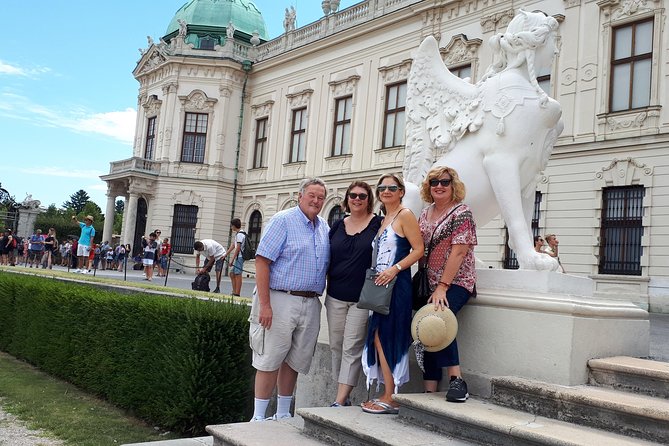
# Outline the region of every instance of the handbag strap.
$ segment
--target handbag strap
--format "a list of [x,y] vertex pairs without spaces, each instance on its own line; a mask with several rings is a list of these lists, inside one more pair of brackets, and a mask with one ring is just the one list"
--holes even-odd
[[459,208],[463,204],[459,204],[451,210],[446,216],[435,228],[433,232],[429,243],[424,255],[425,261],[426,263],[429,259],[429,256],[433,248],[433,240],[438,228],[442,225],[455,210]]

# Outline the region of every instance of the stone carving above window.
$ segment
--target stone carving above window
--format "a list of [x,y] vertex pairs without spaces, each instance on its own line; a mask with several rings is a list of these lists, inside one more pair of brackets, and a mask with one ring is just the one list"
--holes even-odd
[[616,114],[604,114],[598,115],[598,123],[600,128],[604,127],[604,133],[626,133],[630,131],[640,135],[648,133],[649,131],[654,133],[659,123],[660,111],[661,106],[649,107],[641,111],[635,111]]
[[379,67],[379,70],[383,79],[385,83],[391,83],[407,79],[411,68],[412,59],[408,59],[393,65],[383,67]]
[[200,90],[193,90],[189,95],[185,96],[179,96],[179,99],[184,107],[189,110],[206,112],[210,112],[214,110],[214,106],[218,100],[214,98],[208,98],[206,94]]
[[152,117],[157,116],[160,110],[163,101],[157,99],[157,95],[151,95],[143,101],[142,106],[144,109],[147,117]]
[[252,117],[257,118],[267,116],[271,114],[272,109],[275,102],[274,100],[268,100],[260,104],[252,105]]
[[458,65],[467,63],[471,63],[477,59],[477,52],[483,40],[477,38],[473,39],[467,39],[467,36],[463,34],[458,34],[452,38],[450,42],[443,48],[440,48],[440,52],[445,65],[450,66]]
[[514,12],[512,8],[508,10],[492,14],[487,16],[483,16],[480,21],[481,26],[484,32],[493,32],[499,29],[505,28],[514,16]]
[[616,20],[656,10],[660,5],[659,0],[626,0],[622,1],[618,0],[604,0],[597,3],[604,14],[610,16],[612,20]]
[[297,108],[307,106],[312,95],[314,91],[313,89],[306,89],[299,92],[286,94],[286,97],[288,98],[289,108]]
[[337,81],[330,81],[329,85],[333,93],[333,96],[336,97],[344,96],[353,94],[357,86],[358,81],[361,77],[358,75],[353,75],[345,79]]
[[644,177],[651,177],[653,174],[653,168],[630,157],[621,160],[614,158],[609,165],[602,167],[600,171],[595,174],[596,178],[602,182],[601,187],[620,186],[628,186],[636,184],[642,184],[646,185],[647,181],[644,180]]
[[172,195],[172,200],[174,204],[196,205],[200,205],[204,204],[204,199],[201,195],[196,193],[192,190],[182,190]]

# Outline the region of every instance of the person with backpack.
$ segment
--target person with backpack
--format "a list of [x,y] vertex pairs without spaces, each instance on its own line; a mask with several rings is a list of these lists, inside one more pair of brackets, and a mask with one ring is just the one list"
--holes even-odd
[[249,247],[247,239],[247,234],[241,230],[241,221],[238,217],[231,220],[231,229],[233,232],[233,242],[230,247],[226,252],[224,256],[225,257],[232,252],[231,261],[232,268],[229,274],[231,279],[232,289],[232,296],[240,296],[242,282],[243,262],[248,259]]
[[[219,243],[212,239],[202,239],[204,240],[199,240],[194,243],[194,249],[196,252],[195,260],[196,266],[196,275],[207,275],[211,269],[215,264],[216,278],[216,287],[213,292],[218,294],[220,291],[220,283],[224,260],[226,252],[224,247]],[[203,268],[200,269],[200,255],[204,255],[206,259]]]

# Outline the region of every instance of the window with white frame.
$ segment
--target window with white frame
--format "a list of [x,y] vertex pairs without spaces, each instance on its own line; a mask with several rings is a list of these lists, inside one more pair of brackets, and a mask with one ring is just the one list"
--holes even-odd
[[307,107],[292,110],[292,124],[290,148],[289,163],[305,161],[306,157],[306,135],[307,115],[306,117]]
[[255,140],[253,160],[253,168],[258,168],[263,167],[266,154],[267,144],[267,129],[268,119],[266,116],[265,118],[257,119],[256,124]]
[[352,96],[345,97],[336,99],[334,121],[334,127],[332,149],[332,156],[350,154],[351,126],[351,118]]
[[389,148],[404,145],[405,127],[406,123],[405,114],[407,84],[405,80],[404,82],[386,86],[386,95],[384,119],[384,124],[382,148]]
[[651,77],[653,42],[653,18],[624,25],[613,28],[612,43],[610,99],[610,111],[614,112],[645,107],[650,104]]
[[204,163],[204,158],[206,143],[207,132],[208,114],[204,113],[186,113],[185,117],[183,138],[181,158],[181,162],[200,163]]
[[152,160],[154,156],[155,146],[155,131],[156,117],[152,117],[147,119],[147,128],[146,135],[145,146],[144,159]]

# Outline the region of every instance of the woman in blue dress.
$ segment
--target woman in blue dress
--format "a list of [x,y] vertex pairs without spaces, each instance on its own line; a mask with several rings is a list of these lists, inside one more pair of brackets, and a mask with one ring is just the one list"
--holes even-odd
[[393,393],[397,393],[399,387],[409,380],[408,350],[411,343],[410,327],[412,314],[412,293],[410,267],[423,256],[424,246],[417,220],[413,213],[402,206],[401,202],[405,192],[404,182],[397,175],[385,174],[377,182],[376,197],[382,204],[381,208],[385,216],[381,225],[378,236],[377,273],[376,285],[384,285],[396,278],[388,315],[371,312],[368,325],[368,332],[362,359],[368,387],[376,380],[384,385],[384,393],[377,399],[371,400],[362,404],[362,410],[369,413],[386,414],[398,414],[398,405],[392,399]]

